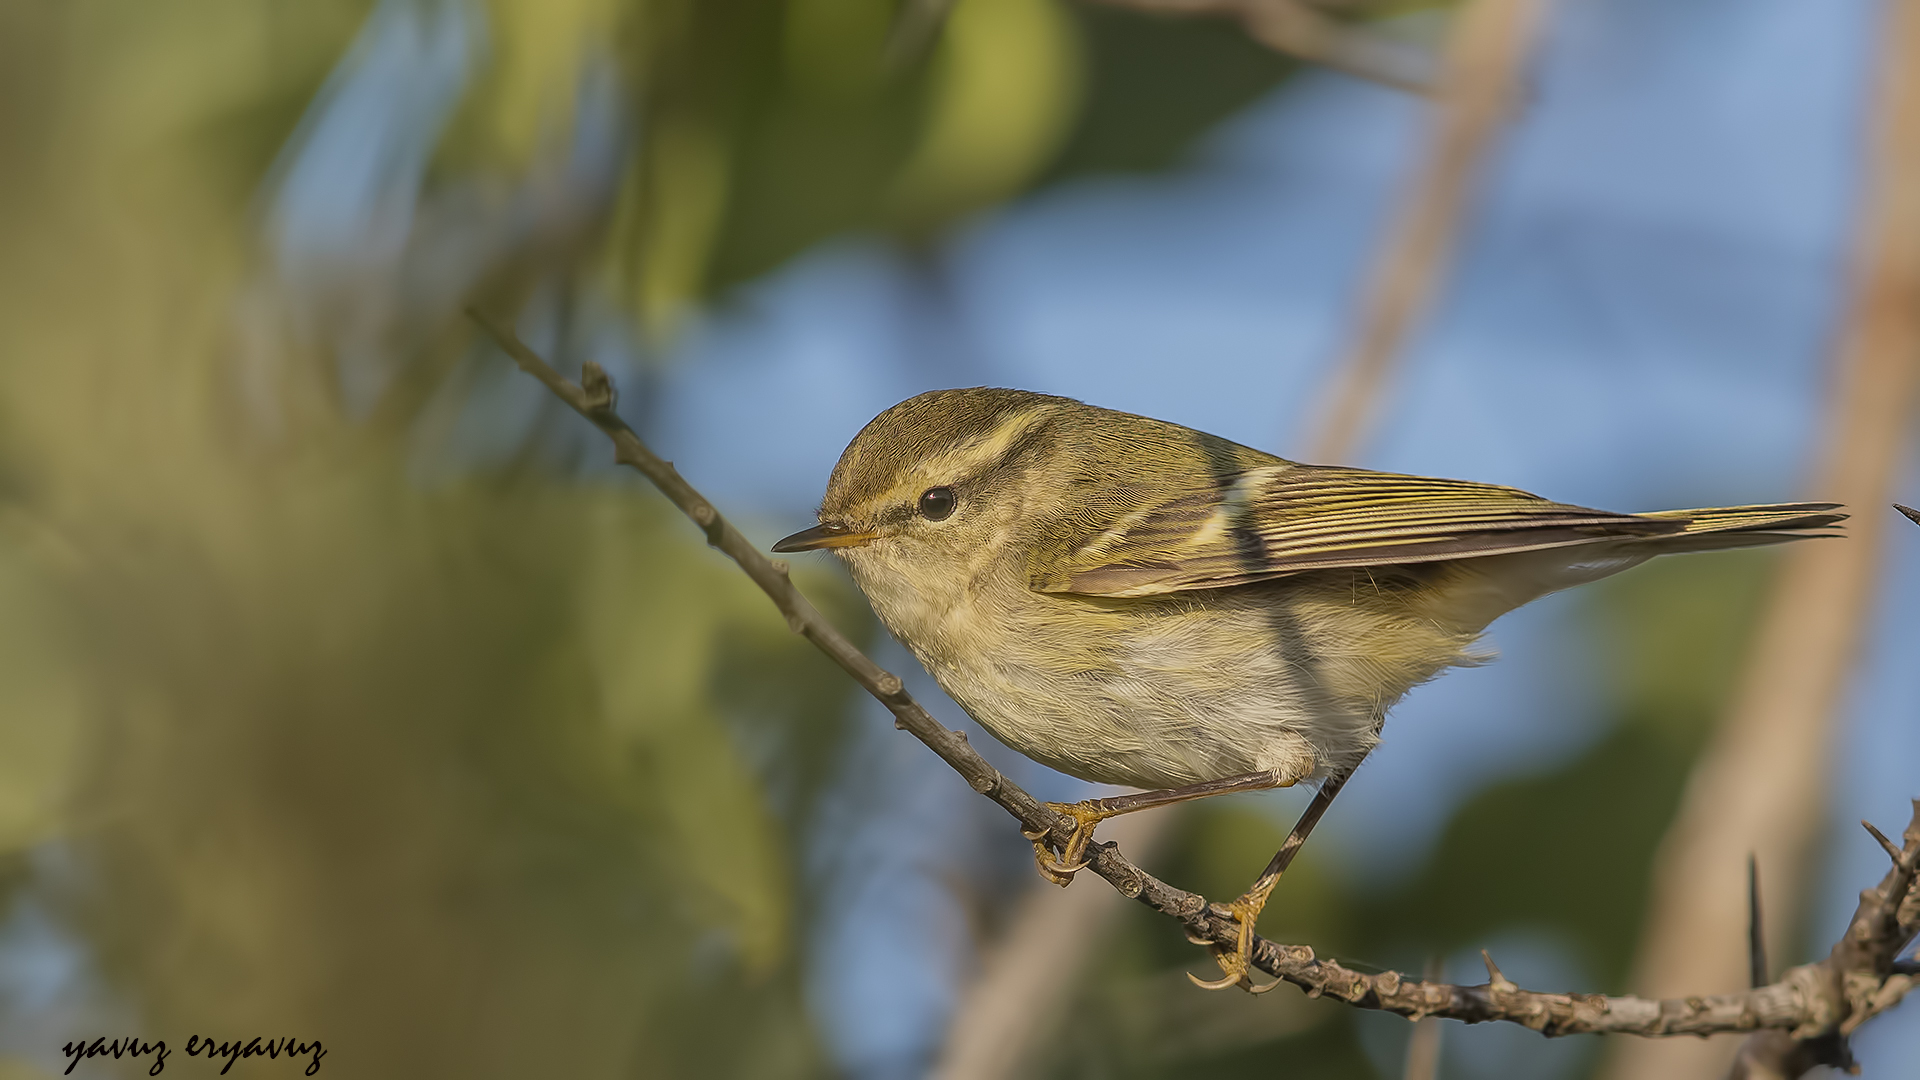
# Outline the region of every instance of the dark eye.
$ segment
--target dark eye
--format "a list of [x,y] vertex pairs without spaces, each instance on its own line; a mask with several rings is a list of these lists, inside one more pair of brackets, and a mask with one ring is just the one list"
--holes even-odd
[[920,514],[929,520],[940,521],[950,516],[956,508],[957,500],[953,490],[947,487],[935,487],[924,492],[919,500],[918,506]]

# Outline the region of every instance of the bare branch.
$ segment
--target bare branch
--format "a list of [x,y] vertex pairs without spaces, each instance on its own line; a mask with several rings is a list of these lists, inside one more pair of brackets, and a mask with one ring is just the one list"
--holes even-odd
[[[1090,958],[1098,954],[1100,938],[1123,911],[1124,897],[1105,889],[1059,889],[1036,878],[1016,903],[1005,928],[981,957],[980,971],[955,1008],[941,1053],[929,1075],[935,1080],[986,1080],[1027,1075],[1022,1065],[1040,1047],[1072,999],[1073,985]],[[1170,815],[1141,813],[1118,816],[1103,826],[1103,835],[1137,856],[1152,850],[1172,819]]]
[[1757,856],[1750,852],[1748,861],[1749,955],[1749,987],[1763,986],[1769,982],[1769,966],[1766,952]]
[[[1410,1038],[1404,1063],[1402,1080],[1436,1080],[1439,1074],[1443,1030],[1439,1018],[1430,1016],[1416,1021]],[[1438,956],[1432,956],[1426,964],[1425,977],[1428,981],[1437,980],[1442,972],[1442,962]]]
[[[1431,93],[1435,82],[1435,59],[1423,48],[1329,16],[1321,7],[1298,0],[1086,0],[1091,3],[1163,15],[1230,17],[1238,20],[1249,37],[1275,52],[1415,94]],[[923,58],[935,43],[958,0],[908,0],[900,8],[891,27],[885,49],[887,64],[896,68]]]
[[885,48],[885,58],[888,66],[898,68],[923,57],[940,33],[956,0],[907,0],[899,10],[890,29]]
[[1436,82],[1434,57],[1422,48],[1334,18],[1298,0],[1088,0],[1108,6],[1166,15],[1187,16],[1219,16],[1237,19],[1251,39],[1277,52],[1411,93],[1431,94]]
[[1324,405],[1311,417],[1316,429],[1308,442],[1311,461],[1344,460],[1367,434],[1402,345],[1430,307],[1444,277],[1476,179],[1494,139],[1513,107],[1520,73],[1543,8],[1543,0],[1467,0],[1449,34],[1437,112],[1424,163],[1412,177],[1397,219],[1376,259],[1362,304],[1355,341],[1337,367]]
[[[1435,1016],[1468,1022],[1509,1021],[1549,1035],[1612,1033],[1658,1036],[1780,1029],[1803,1041],[1838,1031],[1852,1016],[1891,1008],[1912,985],[1912,976],[1894,971],[1894,959],[1920,921],[1920,903],[1911,895],[1915,866],[1920,864],[1920,807],[1917,803],[1900,865],[1863,898],[1847,937],[1826,961],[1791,969],[1778,983],[1736,994],[1664,1000],[1526,991],[1504,978],[1488,957],[1489,984],[1468,987],[1413,979],[1391,971],[1369,975],[1317,957],[1310,947],[1255,939],[1252,958],[1256,967],[1317,997],[1329,996],[1360,1008],[1381,1010],[1414,1019]],[[735,561],[786,617],[789,625],[819,648],[893,713],[897,725],[925,743],[979,792],[997,803],[1029,831],[1046,830],[1063,846],[1072,831],[1072,820],[1052,812],[981,758],[961,733],[945,728],[908,694],[899,678],[881,668],[827,622],[790,582],[784,565],[765,558],[665,461],[653,453],[613,410],[613,389],[599,365],[586,364],[581,387],[559,375],[508,330],[471,308],[468,313],[522,368],[613,440],[616,461],[638,470],[703,530],[710,544]],[[1226,908],[1146,874],[1109,842],[1092,848],[1089,867],[1121,893],[1179,921],[1196,942],[1233,948],[1239,927]]]

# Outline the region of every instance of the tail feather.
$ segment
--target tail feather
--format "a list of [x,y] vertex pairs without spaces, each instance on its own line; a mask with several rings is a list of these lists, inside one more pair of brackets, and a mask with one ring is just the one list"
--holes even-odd
[[1794,503],[1665,511],[1638,515],[1647,518],[1684,520],[1687,527],[1680,533],[1649,539],[1646,543],[1664,552],[1695,551],[1778,543],[1799,539],[1844,535],[1836,527],[1850,515],[1838,511],[1840,503]]

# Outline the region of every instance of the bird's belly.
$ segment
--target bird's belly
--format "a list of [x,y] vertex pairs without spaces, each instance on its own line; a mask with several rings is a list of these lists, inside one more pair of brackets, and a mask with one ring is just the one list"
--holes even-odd
[[1292,782],[1323,774],[1331,760],[1371,747],[1372,718],[1348,718],[1313,687],[1291,676],[1282,652],[1267,647],[1239,654],[1123,633],[1104,654],[1102,663],[1079,670],[1003,656],[965,656],[927,664],[945,690],[993,735],[1017,751],[1055,769],[1089,781],[1150,788],[1177,786],[1257,771],[1278,770]]
[[895,585],[895,576],[865,574],[861,582],[882,618],[963,708],[1002,742],[1041,763],[1086,780],[1142,787],[1178,786],[1258,771],[1276,770],[1289,783],[1351,769],[1377,744],[1383,713],[1409,688],[1453,664],[1474,661],[1463,650],[1478,632],[1442,626],[1366,578],[1242,587],[1196,598],[1178,595],[1112,602],[1033,592],[1020,584],[937,595]]

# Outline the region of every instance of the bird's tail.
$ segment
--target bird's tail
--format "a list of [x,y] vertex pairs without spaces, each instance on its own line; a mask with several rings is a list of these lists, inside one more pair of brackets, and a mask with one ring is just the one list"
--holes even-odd
[[1647,539],[1644,543],[1662,553],[1709,550],[1778,543],[1792,540],[1843,535],[1836,527],[1849,516],[1838,511],[1840,503],[1796,503],[1665,511],[1637,515],[1658,520],[1680,520],[1687,523],[1682,531]]

